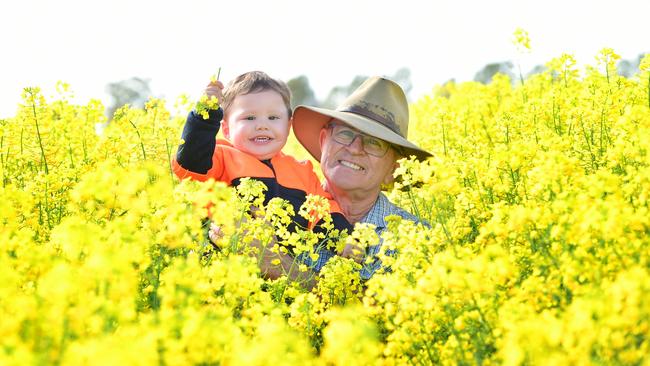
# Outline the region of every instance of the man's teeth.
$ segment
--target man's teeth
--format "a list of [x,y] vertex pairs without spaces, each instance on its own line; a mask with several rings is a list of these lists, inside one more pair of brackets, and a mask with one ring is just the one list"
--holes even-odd
[[360,166],[351,162],[343,160],[340,160],[340,164],[352,169],[357,170],[362,170],[364,169]]

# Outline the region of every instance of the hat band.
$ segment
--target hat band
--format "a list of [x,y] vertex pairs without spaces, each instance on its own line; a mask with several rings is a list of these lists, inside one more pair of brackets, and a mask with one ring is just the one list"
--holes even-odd
[[347,107],[343,109],[338,110],[342,112],[347,112],[357,114],[378,122],[383,125],[387,127],[392,131],[401,136],[404,137],[400,131],[398,127],[394,121],[386,118],[367,109],[354,105]]

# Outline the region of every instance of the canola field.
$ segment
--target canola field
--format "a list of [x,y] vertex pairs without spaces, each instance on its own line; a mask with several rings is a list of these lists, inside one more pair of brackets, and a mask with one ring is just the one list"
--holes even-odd
[[[249,245],[253,239],[274,245],[268,250],[313,253],[313,246],[327,239],[308,232],[286,233],[286,206],[279,200],[259,209],[253,218],[249,213],[263,188],[249,181],[237,190],[216,183],[179,182],[169,170],[189,103],[183,113],[171,114],[165,100],[150,100],[144,109],[121,108],[102,134],[95,133],[95,124],[105,122],[104,107],[97,100],[81,106],[71,103],[67,85],[60,84],[58,97],[46,99],[38,88],[26,88],[15,116],[0,123],[0,365],[533,365],[650,365],[650,55],[643,58],[637,75],[627,78],[615,74],[617,54],[605,48],[590,65],[579,69],[570,54],[549,61],[545,72],[515,81],[500,74],[489,85],[467,82],[432,88],[431,94],[412,103],[409,138],[436,155],[424,163],[404,159],[388,192],[389,198],[430,223],[430,229],[393,219],[383,241],[399,255],[382,258],[393,270],[361,283],[355,262],[337,257],[324,268],[311,292],[303,289],[301,282],[264,279],[258,268],[259,254]],[[207,241],[205,219],[209,212],[224,232],[215,247]],[[361,227],[346,239],[362,245],[378,241],[370,227]],[[294,140],[288,152],[301,151]],[[316,201],[302,211],[320,208]],[[292,270],[305,271],[297,262]]]

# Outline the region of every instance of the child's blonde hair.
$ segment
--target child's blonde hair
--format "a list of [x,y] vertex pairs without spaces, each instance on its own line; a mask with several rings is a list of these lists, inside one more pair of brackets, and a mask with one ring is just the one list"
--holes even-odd
[[268,90],[272,90],[278,93],[282,98],[290,118],[292,114],[291,105],[291,93],[286,83],[282,81],[272,78],[266,73],[259,71],[251,71],[238,76],[227,85],[224,91],[223,101],[221,101],[221,107],[225,114],[236,96],[260,92]]

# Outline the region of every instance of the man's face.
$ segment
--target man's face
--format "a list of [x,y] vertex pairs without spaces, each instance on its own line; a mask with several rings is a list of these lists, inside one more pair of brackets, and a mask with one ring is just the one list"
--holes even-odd
[[[349,194],[358,193],[362,194],[369,193],[377,194],[380,190],[382,184],[390,184],[393,179],[392,174],[396,166],[397,153],[391,147],[381,158],[367,153],[364,149],[362,136],[356,136],[352,142],[347,146],[336,141],[332,136],[333,128],[327,127],[320,131],[321,157],[321,168],[330,188],[339,191],[344,191]],[[332,120],[333,123],[345,126],[343,122]],[[352,129],[356,134],[361,132]]]

